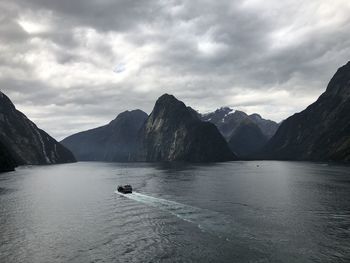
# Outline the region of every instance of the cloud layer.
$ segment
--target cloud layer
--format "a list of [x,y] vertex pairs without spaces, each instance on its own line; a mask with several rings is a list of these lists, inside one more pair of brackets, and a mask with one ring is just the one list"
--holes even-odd
[[122,111],[137,108],[150,112],[157,97],[164,93],[171,93],[198,110],[206,112],[222,106],[228,106],[251,113],[256,112],[267,118],[280,121],[310,104],[325,90],[327,83],[338,67],[350,60],[350,2],[346,0],[331,1],[323,0],[302,1],[298,0],[272,1],[252,0],[239,1],[177,0],[117,0],[14,0],[0,2],[0,87],[24,113],[41,127],[58,139],[79,131],[107,123]]

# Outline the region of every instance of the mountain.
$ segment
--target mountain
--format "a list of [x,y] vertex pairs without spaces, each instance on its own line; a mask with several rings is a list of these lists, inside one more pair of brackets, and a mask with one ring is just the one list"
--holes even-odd
[[134,154],[136,147],[137,134],[142,124],[144,123],[148,116],[146,113],[140,110],[134,110],[132,111],[126,111],[120,114],[112,121],[107,125],[86,131],[81,132],[68,137],[61,142],[64,145],[73,152],[78,160],[83,161],[107,161],[111,162],[116,161],[130,161],[130,156]]
[[0,143],[0,172],[14,171],[12,170],[14,170],[16,166],[16,162],[5,145],[1,142]]
[[265,119],[264,119],[258,114],[254,113],[254,114],[249,115],[249,119],[253,121],[260,129],[265,136],[269,139],[275,134],[279,126],[279,124],[271,120]]
[[240,157],[246,157],[252,154],[257,152],[265,145],[269,138],[266,137],[258,126],[258,125],[249,119],[245,119],[234,130],[230,138],[228,143],[232,151],[233,151]]
[[258,114],[247,115],[247,114],[241,111],[234,111],[230,108],[226,107],[223,107],[213,112],[205,114],[202,114],[200,118],[204,121],[208,121],[216,125],[221,133],[227,141],[229,141],[235,130],[238,127],[243,123],[250,123],[252,122],[258,126],[261,131],[268,139],[272,137],[276,131],[278,127],[277,123],[273,121],[264,119]]
[[153,162],[160,161],[177,161],[200,162],[214,162],[235,160],[236,156],[231,152],[225,140],[215,126],[211,123],[201,121],[196,113],[182,102],[177,99],[173,95],[163,94],[156,102],[152,112],[141,128],[138,137],[139,145],[139,149],[135,159],[139,161],[149,161]]
[[0,91],[0,140],[8,150],[15,161],[17,165],[30,164],[51,164],[71,162],[75,161],[73,154],[45,132],[39,128],[22,113],[18,111],[8,97]]
[[234,111],[228,107],[223,107],[212,112],[205,114],[199,114],[201,120],[210,122],[216,125],[221,133],[227,141],[232,151],[240,157],[245,157],[259,151],[273,135],[276,131],[278,127],[277,123],[270,120],[263,119],[259,114],[248,115],[241,111]]
[[340,67],[329,83],[326,90],[318,99],[318,100],[309,106],[303,111],[292,116],[283,122],[275,134],[264,148],[259,157],[269,159],[325,161],[350,161],[350,66],[349,62],[341,68]]
[[210,122],[217,126],[218,129],[227,141],[228,141],[232,134],[234,129],[238,126],[240,122],[246,118],[246,114],[242,112],[236,110],[233,114],[232,112],[233,110],[227,107],[222,107],[224,108],[217,109],[216,111],[206,114],[201,115],[201,120]]

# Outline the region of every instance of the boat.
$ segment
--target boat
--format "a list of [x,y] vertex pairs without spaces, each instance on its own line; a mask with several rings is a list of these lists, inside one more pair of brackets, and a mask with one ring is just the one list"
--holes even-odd
[[117,188],[117,191],[123,193],[123,194],[127,194],[132,193],[132,186],[130,185],[126,185],[122,186],[120,184]]

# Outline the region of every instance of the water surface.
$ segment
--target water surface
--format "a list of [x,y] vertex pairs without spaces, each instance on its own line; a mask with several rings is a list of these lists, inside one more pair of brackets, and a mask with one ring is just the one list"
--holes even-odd
[[[350,166],[295,162],[266,161],[262,162],[238,162],[204,165],[164,164],[143,164],[83,163],[49,166],[20,167],[16,172],[0,174],[0,262],[350,262]],[[136,192],[130,195],[115,194],[116,184],[132,184]]]

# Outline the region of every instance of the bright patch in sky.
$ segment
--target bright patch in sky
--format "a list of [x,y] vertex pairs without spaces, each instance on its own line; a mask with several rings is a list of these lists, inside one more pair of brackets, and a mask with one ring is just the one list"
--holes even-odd
[[34,34],[43,33],[49,30],[49,28],[47,25],[35,22],[29,20],[19,19],[17,22],[22,28],[25,31],[29,34]]
[[202,41],[198,42],[198,50],[202,53],[206,55],[212,56],[213,55],[217,54],[217,53],[220,49],[220,45],[216,44],[218,43],[207,41]]

